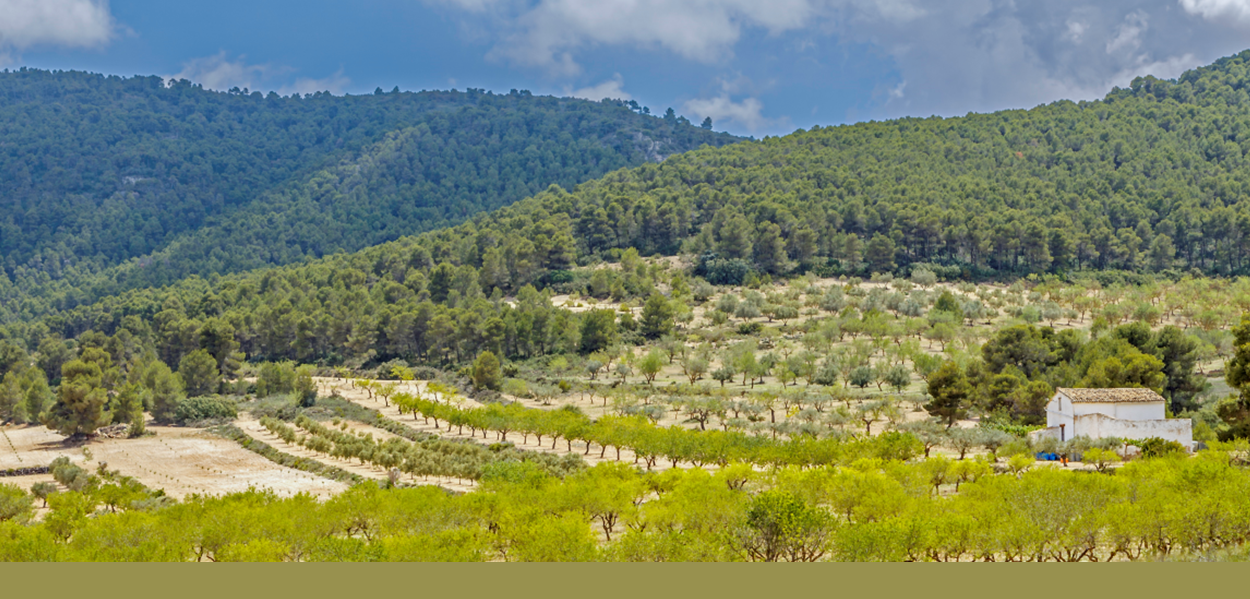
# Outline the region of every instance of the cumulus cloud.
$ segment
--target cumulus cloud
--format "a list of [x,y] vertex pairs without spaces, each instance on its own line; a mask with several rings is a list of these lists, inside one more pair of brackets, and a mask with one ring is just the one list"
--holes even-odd
[[1094,99],[1104,95],[1114,86],[1126,86],[1134,77],[1148,74],[1170,79],[1189,69],[1244,48],[1242,36],[1228,28],[1216,27],[1190,14],[1184,0],[1110,1],[1093,4],[1072,0],[1037,2],[934,0],[925,4],[925,18],[896,19],[878,11],[875,15],[850,8],[841,12],[838,19],[821,24],[821,30],[843,42],[867,43],[877,47],[894,62],[904,87],[879,96],[880,104],[871,111],[874,117],[935,114],[949,115],[1035,105],[1060,99]]
[[110,12],[107,0],[0,0],[0,63],[8,63],[26,49],[43,46],[55,46],[73,48],[93,48],[106,44],[114,37],[117,26]]
[[899,84],[888,91],[888,95],[892,98],[897,99],[902,99],[905,95],[905,90],[907,82],[904,80],[899,83]]
[[566,87],[564,95],[570,97],[596,101],[608,98],[626,101],[633,99],[631,95],[623,89],[624,84],[623,77],[617,72],[613,77],[596,85],[574,90]]
[[1244,24],[1250,23],[1250,1],[1244,0],[1180,0],[1180,4],[1187,13],[1200,16],[1209,20],[1230,20]]
[[711,98],[695,99],[685,102],[683,106],[684,112],[693,115],[696,122],[700,121],[704,117],[709,117],[720,126],[725,122],[733,123],[752,133],[779,124],[776,120],[764,117],[762,113],[764,106],[757,98],[746,98],[738,102],[733,101],[727,93]]
[[426,0],[434,4],[455,6],[471,14],[485,15],[503,30],[502,40],[492,51],[491,56],[523,65],[541,67],[557,75],[576,75],[582,68],[573,55],[580,51],[604,45],[621,45],[670,51],[684,58],[705,63],[721,62],[733,56],[733,47],[746,27],[759,27],[776,34],[804,27],[819,3],[808,0],[773,0],[766,2],[751,0],[601,0],[594,2],[579,0],[540,0],[533,2],[498,0]]
[[[539,68],[559,78],[581,73],[581,62],[589,52],[611,47],[656,51],[719,70],[736,70],[735,55],[747,31],[792,39],[789,58],[828,56],[840,47],[868,47],[894,64],[893,72],[885,74],[866,116],[948,115],[1034,105],[1059,99],[1094,99],[1144,73],[1166,78],[1245,48],[1250,19],[1250,0],[1057,0],[1021,2],[1012,0],[599,0],[425,0],[458,11],[478,27],[491,31],[494,45],[489,55],[519,65]],[[699,101],[704,106],[747,106],[736,97],[762,98],[761,91],[722,91]],[[730,113],[750,121],[750,110],[739,110]]]

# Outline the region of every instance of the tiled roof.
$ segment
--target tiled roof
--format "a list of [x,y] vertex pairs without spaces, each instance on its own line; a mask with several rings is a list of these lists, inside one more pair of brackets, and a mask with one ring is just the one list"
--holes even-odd
[[1113,403],[1136,402],[1156,402],[1165,401],[1162,396],[1150,389],[1142,388],[1058,388],[1057,392],[1062,393],[1075,403]]

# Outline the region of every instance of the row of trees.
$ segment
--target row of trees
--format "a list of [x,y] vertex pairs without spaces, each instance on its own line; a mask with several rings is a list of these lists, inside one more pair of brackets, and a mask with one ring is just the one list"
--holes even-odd
[[518,451],[514,449],[491,450],[484,446],[469,442],[458,442],[432,438],[419,441],[409,441],[399,437],[378,441],[369,434],[354,434],[340,430],[336,430],[300,414],[292,427],[274,418],[265,417],[260,420],[264,427],[288,443],[300,445],[320,454],[341,459],[356,460],[388,471],[393,469],[414,477],[443,476],[466,480],[478,480],[490,464],[500,461],[520,461],[533,463],[550,475],[563,477],[584,467],[580,456],[572,455],[562,458],[548,454]]
[[815,465],[851,461],[864,457],[907,459],[920,454],[926,447],[913,434],[896,432],[856,439],[797,434],[788,439],[765,435],[749,435],[740,431],[694,430],[678,426],[662,427],[643,415],[612,415],[593,420],[572,407],[550,410],[526,408],[517,404],[492,404],[479,408],[461,408],[437,395],[425,396],[397,392],[391,399],[402,412],[409,412],[429,423],[474,436],[493,432],[498,441],[507,441],[510,434],[526,443],[531,435],[539,445],[550,439],[553,450],[562,440],[566,451],[572,451],[574,442],[584,445],[583,455],[588,455],[598,445],[598,458],[606,458],[611,449],[613,458],[620,460],[622,450],[633,452],[635,462],[652,469],[661,458],[675,465],[683,462],[699,466],[710,464],[725,465],[734,461],[780,465],[784,464]]

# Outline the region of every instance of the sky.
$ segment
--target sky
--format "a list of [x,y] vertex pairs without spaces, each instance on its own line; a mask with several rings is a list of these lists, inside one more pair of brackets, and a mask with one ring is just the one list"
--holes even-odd
[[906,116],[950,116],[1040,105],[1062,99],[1093,100],[1143,74],[1168,78],[1250,47],[1250,0],[1164,0],[1081,2],[1057,0],[353,0],[216,0],[212,2],[129,0],[0,0],[0,69],[26,67],[185,78],[212,89],[244,88],[283,93],[370,93],[376,88],[407,90],[483,88],[499,92],[525,88],[536,94],[635,100],[659,113],[670,107],[696,122],[711,116],[715,129],[759,137],[808,128]]

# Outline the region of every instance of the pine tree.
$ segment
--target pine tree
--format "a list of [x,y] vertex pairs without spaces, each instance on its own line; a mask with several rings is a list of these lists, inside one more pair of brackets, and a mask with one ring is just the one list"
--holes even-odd
[[605,349],[617,343],[619,336],[617,328],[616,317],[612,310],[591,310],[583,314],[580,329],[580,348],[582,353],[587,354]]
[[1228,385],[1239,392],[1239,396],[1234,400],[1221,403],[1217,409],[1218,415],[1229,425],[1229,429],[1221,436],[1229,438],[1237,437],[1241,438],[1250,437],[1250,314],[1243,314],[1239,325],[1233,327],[1234,343],[1234,354],[1226,368],[1225,379]]
[[738,215],[728,220],[721,230],[717,250],[723,258],[734,259],[748,259],[752,257],[752,225],[745,217]]
[[931,415],[944,421],[948,429],[957,421],[965,417],[970,403],[972,388],[963,371],[953,362],[948,362],[928,377],[928,392],[932,400],[923,407]]
[[871,238],[865,250],[865,258],[871,271],[883,273],[893,271],[895,266],[896,247],[894,241],[885,235],[878,233]]
[[217,362],[208,351],[202,349],[187,354],[180,362],[178,372],[182,379],[188,397],[194,397],[206,395],[216,392],[220,381],[220,375],[217,369]]
[[672,332],[674,325],[674,310],[671,302],[658,292],[653,292],[648,298],[643,308],[641,319],[641,331],[644,336],[651,339],[659,338]]
[[41,421],[46,426],[68,437],[77,438],[93,434],[98,428],[109,424],[112,415],[105,410],[108,400],[107,390],[102,386],[103,376],[99,367],[95,362],[85,362],[81,360],[71,360],[62,367],[62,381],[58,391],[58,399],[54,404],[43,416]]
[[502,374],[500,361],[492,351],[483,351],[477,357],[472,365],[471,376],[474,387],[479,390],[486,389],[498,391],[502,386]]
[[759,232],[754,245],[754,261],[762,272],[774,274],[782,273],[788,270],[786,265],[787,257],[780,227],[774,223],[764,222],[758,228]]
[[26,417],[21,390],[14,373],[8,372],[0,382],[0,423],[9,422],[25,423]]

